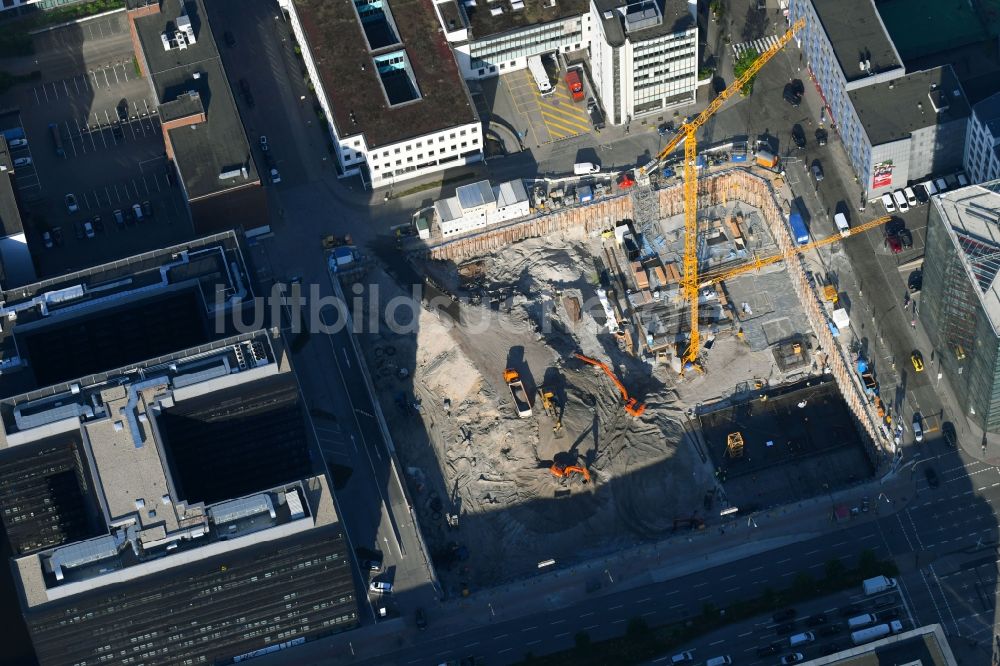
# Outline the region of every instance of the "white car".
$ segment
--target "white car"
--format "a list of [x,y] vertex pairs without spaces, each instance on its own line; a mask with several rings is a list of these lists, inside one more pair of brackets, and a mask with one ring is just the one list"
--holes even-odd
[[24,148],[28,146],[28,142],[27,139],[22,138],[20,139],[13,139],[8,142],[8,146],[13,149],[14,148]]
[[886,211],[890,213],[895,212],[895,205],[893,201],[893,197],[887,193],[882,195],[881,199]]
[[906,197],[902,190],[896,190],[892,195],[895,202],[900,212],[906,212],[909,208]]
[[32,157],[23,157],[21,158],[17,158],[13,160],[13,165],[15,168],[28,166],[32,164]]
[[91,239],[95,237],[95,232],[93,224],[89,221],[84,223],[84,229],[86,238]]
[[132,211],[137,222],[143,220],[143,212],[140,204],[136,203],[132,205]]
[[54,244],[51,233],[47,231],[43,233],[43,240],[45,248],[53,248]]
[[76,213],[79,209],[77,201],[74,194],[70,193],[70,194],[65,195],[65,203],[69,213]]
[[269,150],[268,141],[266,135],[261,135],[259,139],[260,146],[262,151],[266,152]]
[[913,419],[912,425],[914,434],[914,438],[916,442],[923,442],[923,432],[921,418],[919,415],[915,415]]
[[384,581],[371,581],[370,586],[370,590],[377,593],[388,594],[392,592],[392,584],[388,582]]
[[273,184],[277,184],[281,182],[281,176],[276,168],[272,168],[270,171],[270,179]]

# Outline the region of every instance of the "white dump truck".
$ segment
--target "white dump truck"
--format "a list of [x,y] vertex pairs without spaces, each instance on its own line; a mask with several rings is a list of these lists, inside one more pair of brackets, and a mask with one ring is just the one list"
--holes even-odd
[[885,591],[897,588],[897,580],[884,576],[877,576],[863,581],[863,587],[865,595],[870,596]]

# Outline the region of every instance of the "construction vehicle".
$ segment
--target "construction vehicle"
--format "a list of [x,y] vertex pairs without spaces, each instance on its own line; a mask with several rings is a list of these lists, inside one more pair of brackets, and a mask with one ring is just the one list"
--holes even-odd
[[865,393],[870,396],[877,396],[879,392],[878,384],[873,372],[870,369],[867,360],[862,357],[859,357],[856,364],[857,371],[861,379],[864,386]]
[[625,411],[629,414],[635,417],[641,416],[645,409],[645,405],[639,403],[635,398],[630,396],[627,390],[617,377],[605,363],[588,357],[580,353],[575,353],[574,356],[585,363],[600,368],[612,381],[618,389],[623,399]]
[[697,246],[697,200],[698,196],[696,131],[731,97],[743,88],[771,58],[779,52],[805,24],[805,19],[799,19],[773,45],[760,54],[747,70],[713,100],[699,115],[683,124],[674,137],[653,160],[637,170],[637,177],[648,184],[650,174],[660,171],[664,160],[684,142],[684,193],[685,225],[683,271],[681,283],[681,292],[689,307],[689,339],[686,351],[682,354],[682,373],[685,366],[696,364],[700,349],[700,339],[698,327],[698,300],[699,296]]
[[560,438],[564,435],[561,419],[558,413],[558,406],[555,401],[554,392],[543,387],[538,388],[538,395],[542,402],[542,406],[544,413],[555,418],[556,422],[553,426],[553,433],[555,437]]
[[786,252],[760,258],[756,257],[743,265],[706,278],[697,285],[699,289],[719,283],[747,272],[751,272],[810,250],[837,242],[862,233],[886,223],[890,220],[892,216],[885,216],[850,228],[847,237],[838,233],[805,245],[794,246]]
[[504,380],[509,387],[516,410],[520,418],[526,418],[532,416],[532,409],[526,391],[517,371],[510,369],[506,369],[504,373]]
[[353,244],[352,238],[349,234],[342,237],[330,234],[332,235],[327,235],[321,238],[321,242],[323,249],[327,250],[342,246],[348,245],[348,246]]
[[591,477],[589,472],[585,467],[574,465],[566,465],[555,463],[549,468],[552,474],[559,478],[568,478],[575,474],[582,475],[584,483],[590,483]]

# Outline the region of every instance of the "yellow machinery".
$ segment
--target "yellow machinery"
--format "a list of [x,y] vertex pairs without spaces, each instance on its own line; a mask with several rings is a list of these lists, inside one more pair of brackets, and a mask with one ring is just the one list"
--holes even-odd
[[886,223],[890,220],[892,216],[884,216],[876,219],[850,228],[846,235],[838,233],[808,244],[796,246],[786,253],[781,253],[764,257],[755,258],[747,263],[735,268],[713,275],[706,276],[696,287],[701,288],[722,282],[733,277],[762,268],[810,250],[837,242],[849,237],[862,233]]
[[697,198],[698,194],[695,132],[738,91],[775,55],[787,44],[798,30],[805,26],[805,19],[800,19],[773,45],[758,56],[745,73],[737,79],[711,102],[708,107],[695,118],[681,126],[677,134],[655,158],[636,171],[641,181],[648,182],[650,174],[658,170],[666,158],[684,141],[684,187],[685,225],[683,271],[681,282],[682,295],[689,305],[690,317],[690,336],[688,346],[682,357],[682,367],[697,360],[700,344],[698,320],[697,227]]
[[733,459],[740,458],[743,456],[744,441],[740,432],[729,433],[727,440],[727,453],[729,457]]

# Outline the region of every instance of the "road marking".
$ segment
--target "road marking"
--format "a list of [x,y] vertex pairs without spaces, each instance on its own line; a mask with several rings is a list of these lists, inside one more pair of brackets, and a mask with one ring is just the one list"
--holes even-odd
[[815,549],[811,551],[810,551],[804,554],[807,556],[813,555],[818,553],[821,552],[820,549]]
[[763,566],[759,566],[750,570],[750,572],[754,572],[758,571],[763,570],[764,567]]
[[[566,620],[557,620],[552,622],[549,624],[552,625],[562,624],[566,622]],[[621,606],[617,606],[616,608],[621,608]]]
[[596,613],[594,612],[587,612],[589,613],[581,614],[582,615],[578,616],[582,618],[592,616]]
[[726,594],[731,593],[737,591],[741,589],[738,585],[737,587],[732,588],[725,591]]
[[499,640],[505,638],[506,638],[510,635],[506,634],[502,634],[494,637],[494,640]]
[[738,637],[746,637],[751,635],[755,632],[749,631],[738,635]]
[[738,576],[735,574],[721,578],[720,581],[720,582],[736,578]]
[[532,631],[537,629],[539,627],[535,626],[531,626],[531,627],[524,628],[520,631],[525,632]]
[[718,640],[709,644],[710,647],[721,644],[724,642],[724,639],[719,639],[721,640]]
[[694,589],[698,589],[696,588],[707,586],[708,583],[706,582],[701,582],[703,583],[699,583],[693,586]]
[[514,649],[512,648],[506,648],[504,649],[500,650],[499,649],[498,654],[500,654],[511,651]]
[[524,645],[529,646],[540,643],[541,642],[540,638],[539,640],[531,641],[526,643],[526,644]]
[[698,601],[702,601],[712,599],[712,596],[710,595],[705,595],[707,596],[700,597],[699,596]]
[[654,615],[657,612],[655,611],[649,611],[642,613],[642,616]]
[[644,598],[639,600],[635,603],[644,603],[649,602],[652,600],[649,598]]
[[583,630],[587,631],[598,628],[601,625],[591,625],[583,628],[585,629]]
[[479,645],[479,642],[474,642],[464,646],[464,648],[471,648],[476,646]]
[[677,604],[670,607],[669,606],[669,610],[671,610],[679,608],[683,608],[685,604]]
[[612,624],[624,623],[625,621],[625,619],[617,619],[612,622]]
[[614,610],[619,609],[623,607],[623,605],[617,605],[615,606],[609,607],[609,610]]

